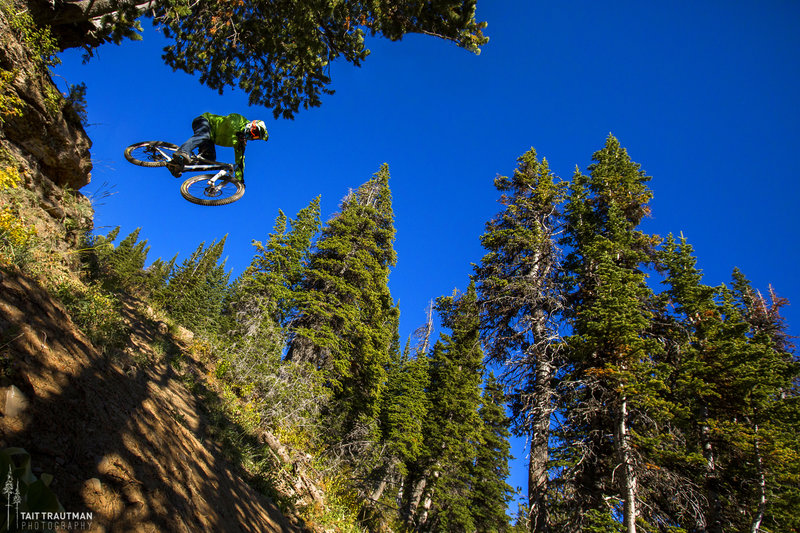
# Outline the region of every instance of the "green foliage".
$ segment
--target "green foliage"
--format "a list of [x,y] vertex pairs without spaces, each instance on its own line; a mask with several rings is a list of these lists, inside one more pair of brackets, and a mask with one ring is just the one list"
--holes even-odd
[[290,359],[310,363],[324,372],[338,401],[345,402],[338,411],[346,417],[341,426],[346,432],[358,425],[371,426],[378,416],[381,398],[386,387],[386,367],[395,333],[397,312],[388,287],[389,268],[395,264],[393,217],[388,167],[384,165],[372,178],[343,201],[341,211],[323,229],[302,282],[297,314],[292,323],[293,336],[288,355]]
[[[227,331],[228,327],[223,312],[227,295],[230,273],[225,271],[225,262],[219,262],[223,252],[226,236],[219,241],[215,241],[207,247],[202,242],[191,255],[178,266],[171,269],[165,285],[156,289],[153,296],[155,302],[159,305],[176,320],[188,328],[198,331],[218,333]],[[165,271],[166,266],[160,263],[153,275],[161,276]]]
[[248,404],[257,416],[256,425],[277,434],[285,444],[307,444],[315,438],[314,432],[319,423],[318,414],[327,402],[330,392],[323,387],[323,378],[318,372],[301,363],[282,362],[281,357],[286,341],[286,333],[263,306],[251,300],[251,307],[241,307],[237,316],[235,328],[228,337],[232,340],[221,347],[216,376],[232,386],[238,397]]
[[299,212],[295,220],[291,222],[291,229],[287,231],[288,218],[280,212],[266,246],[258,241],[253,241],[257,251],[250,265],[237,282],[232,299],[236,302],[246,302],[253,299],[259,299],[269,302],[279,324],[285,325],[296,310],[298,291],[310,259],[311,246],[319,230],[320,222],[319,196],[305,208]]
[[56,39],[53,35],[50,28],[46,26],[38,26],[27,11],[17,11],[7,1],[3,0],[0,4],[0,9],[9,19],[9,25],[17,37],[26,47],[42,70],[59,64],[60,60],[57,56],[59,49]]
[[[491,526],[504,530],[509,523],[503,509],[507,501],[502,473],[507,467],[508,442],[501,442],[508,425],[505,417],[494,418],[503,407],[485,404],[481,410],[482,351],[479,344],[477,299],[474,285],[470,284],[466,293],[437,299],[437,307],[443,326],[452,331],[450,335],[443,334],[433,347],[427,367],[426,401],[411,400],[424,408],[422,426],[423,445],[415,456],[405,454],[407,476],[403,493],[403,510],[408,527],[434,531],[473,531],[479,523],[485,526],[489,516],[502,518],[502,522]],[[424,511],[419,504],[425,498],[431,502],[430,511]],[[488,498],[476,506],[474,498]],[[490,509],[501,510],[499,514],[492,513]]]
[[0,69],[0,126],[4,123],[6,117],[16,117],[21,116],[24,103],[11,85],[18,72],[17,70],[8,70]]
[[121,316],[119,301],[97,284],[85,284],[72,280],[64,280],[55,289],[56,296],[62,301],[73,320],[89,338],[96,348],[106,351],[118,349],[126,343],[128,335],[128,329]]
[[[39,75],[45,77],[48,72],[48,68],[60,64],[60,59],[56,56],[59,50],[56,38],[52,34],[50,28],[46,26],[38,26],[28,12],[15,10],[13,6],[3,1],[0,5],[0,10],[8,17],[9,25],[15,35],[28,51]],[[4,86],[2,90],[4,96],[0,102],[0,111],[5,115],[20,116],[23,103],[6,88],[16,74],[16,71],[8,72],[4,70],[2,78]],[[43,84],[45,107],[52,116],[60,111],[62,96],[51,84],[47,82]]]
[[147,298],[157,293],[163,293],[168,279],[174,268],[175,258],[168,262],[158,259],[145,268],[149,247],[146,240],[139,241],[139,227],[117,244],[115,244],[121,228],[117,227],[104,236],[87,234],[81,252],[81,260],[85,276],[91,281],[97,283],[106,291],[112,293],[124,293],[143,298]]
[[227,87],[238,87],[249,94],[250,104],[273,108],[274,117],[292,118],[301,108],[320,106],[322,94],[330,94],[329,65],[340,58],[359,67],[369,53],[365,45],[365,36],[379,34],[396,41],[408,33],[423,33],[454,41],[459,46],[475,52],[488,40],[480,33],[485,24],[474,21],[475,0],[438,0],[434,2],[407,0],[401,2],[347,1],[326,0],[321,2],[302,1],[284,5],[260,0],[233,2],[217,0],[187,5],[183,2],[160,2],[156,4],[155,19],[175,42],[166,48],[165,59],[169,66],[200,76],[201,82],[221,92]]
[[[475,53],[489,40],[481,33],[487,23],[475,21],[476,0],[396,1],[352,0],[345,2],[337,0],[278,2],[263,0],[210,0],[202,2],[189,2],[185,0],[160,0],[153,2],[111,2],[87,7],[84,21],[71,12],[61,37],[61,45],[86,47],[90,58],[93,47],[106,42],[120,43],[124,38],[141,39],[138,18],[143,15],[150,17],[172,42],[165,50],[164,60],[170,67],[199,75],[200,82],[221,93],[226,87],[239,88],[248,94],[250,103],[272,108],[275,117],[293,118],[299,109],[320,106],[323,94],[332,94],[330,72],[332,63],[338,59],[359,67],[369,54],[365,40],[368,35],[379,35],[398,41],[406,34],[419,33],[444,39]],[[85,28],[85,36],[75,38],[76,26]],[[56,8],[52,22],[59,24],[60,8]]]
[[506,508],[512,498],[513,490],[505,481],[509,475],[509,461],[513,459],[510,452],[509,435],[509,420],[505,411],[506,398],[502,386],[491,373],[485,384],[479,414],[483,423],[481,438],[471,476],[472,491],[470,509],[476,530],[489,533],[509,530]]
[[[22,220],[15,209],[9,206],[2,206],[0,210],[0,266],[14,265],[22,267],[28,264],[32,259],[32,252],[36,242],[36,229]],[[0,167],[0,194],[6,195],[8,189],[16,188],[21,179],[19,172],[14,166]]]
[[[543,481],[529,492],[530,526],[533,532],[576,527],[584,531],[689,531],[704,523],[711,530],[791,529],[797,522],[786,511],[796,500],[797,458],[799,367],[779,309],[787,302],[773,294],[763,297],[738,270],[730,287],[706,287],[689,243],[671,236],[664,240],[642,232],[638,226],[649,213],[649,178],[612,136],[595,155],[587,176],[578,170],[565,190],[531,150],[522,157],[515,175],[496,179],[504,210],[488,223],[482,241],[487,252],[477,270],[483,332],[491,360],[505,364],[504,383],[511,388],[517,430],[531,437],[531,475]],[[647,277],[660,273],[665,290],[657,295]]]
[[594,509],[585,512],[583,525],[581,530],[590,533],[621,533],[623,530],[618,520],[615,519],[609,511],[604,512]]
[[428,358],[424,357],[413,359],[397,353],[390,363],[387,378],[387,388],[381,412],[381,426],[383,430],[383,439],[391,448],[393,455],[399,458],[402,468],[418,459],[422,451],[425,438],[423,424],[430,408],[430,401],[426,393],[429,386]]
[[73,116],[75,120],[85,127],[88,123],[88,113],[86,97],[87,88],[85,82],[78,84],[70,84],[68,92],[66,96],[66,104],[65,113]]

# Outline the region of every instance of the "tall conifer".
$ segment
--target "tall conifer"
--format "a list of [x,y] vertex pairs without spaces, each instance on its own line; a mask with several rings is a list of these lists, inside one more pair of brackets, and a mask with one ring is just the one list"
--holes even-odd
[[528,437],[531,444],[528,483],[528,493],[531,531],[546,531],[548,527],[549,440],[556,370],[562,365],[559,356],[562,346],[559,328],[562,317],[564,299],[559,279],[561,272],[561,254],[556,241],[562,225],[560,207],[564,193],[564,185],[551,173],[546,160],[539,162],[535,150],[531,149],[518,159],[518,167],[511,177],[498,177],[494,184],[501,193],[500,203],[505,207],[487,226],[481,241],[487,252],[476,271],[481,309],[481,325],[489,360],[504,365],[503,381],[514,391],[515,432]]
[[188,327],[218,332],[224,329],[221,324],[223,304],[227,294],[230,275],[225,269],[225,261],[220,262],[227,236],[206,247],[204,242],[170,274],[167,285],[156,293],[156,300],[175,318]]
[[479,414],[483,423],[481,439],[471,477],[471,503],[470,507],[475,530],[488,533],[506,531],[510,529],[509,520],[506,509],[512,497],[513,489],[505,481],[509,474],[509,462],[512,458],[508,439],[510,435],[508,427],[510,422],[505,412],[506,397],[502,386],[491,373],[485,382]]
[[416,527],[434,531],[471,531],[474,527],[474,521],[470,508],[471,475],[482,433],[482,425],[478,410],[481,399],[482,364],[483,356],[479,336],[479,318],[475,286],[473,282],[464,294],[437,299],[437,308],[444,327],[451,331],[450,335],[442,334],[440,340],[435,343],[430,362],[430,380],[429,389],[430,407],[424,427],[425,437],[425,451],[414,466],[406,497],[407,514]]
[[257,251],[248,267],[237,282],[238,299],[243,300],[269,302],[270,314],[278,324],[285,325],[290,319],[296,308],[297,293],[309,260],[313,241],[319,231],[320,223],[320,199],[318,196],[291,221],[280,211],[266,245],[258,241],[252,242]]
[[377,420],[382,395],[386,385],[386,366],[389,360],[397,313],[388,286],[389,272],[396,260],[393,244],[395,234],[388,166],[384,165],[373,177],[343,200],[340,212],[325,225],[304,275],[297,315],[291,325],[293,335],[287,356],[294,360],[312,363],[326,374],[340,408],[336,410],[344,416],[341,430],[347,432],[358,426],[372,426]]
[[[648,210],[647,203],[652,195],[646,185],[649,179],[613,136],[609,136],[604,148],[594,154],[589,177],[576,172],[572,182],[566,209],[567,230],[563,242],[571,248],[565,262],[569,273],[572,333],[567,340],[574,370],[569,380],[581,386],[574,388],[575,396],[568,408],[568,416],[581,431],[573,444],[586,452],[580,462],[576,494],[585,499],[585,508],[599,514],[618,512],[622,515],[624,528],[629,533],[635,533],[641,500],[640,477],[644,464],[637,451],[637,431],[631,431],[646,403],[652,368],[651,358],[659,346],[649,335],[652,318],[653,292],[647,285],[643,267],[652,259],[655,240],[636,229]],[[608,511],[608,498],[620,501],[619,509]]]

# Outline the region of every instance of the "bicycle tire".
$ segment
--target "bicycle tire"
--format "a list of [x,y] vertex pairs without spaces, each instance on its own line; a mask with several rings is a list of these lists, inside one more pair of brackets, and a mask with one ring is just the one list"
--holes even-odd
[[173,152],[178,150],[178,146],[167,142],[159,141],[143,141],[145,142],[136,143],[127,147],[124,152],[125,158],[130,162],[136,165],[146,167],[162,167],[166,166],[170,159],[165,157],[157,148],[162,148]]
[[187,200],[198,205],[210,206],[227,205],[241,198],[245,191],[245,185],[240,181],[225,177],[221,178],[225,183],[223,192],[217,196],[208,196],[205,187],[201,189],[197,187],[192,188],[192,186],[213,178],[214,174],[204,174],[193,176],[185,180],[182,184],[180,190],[182,196]]

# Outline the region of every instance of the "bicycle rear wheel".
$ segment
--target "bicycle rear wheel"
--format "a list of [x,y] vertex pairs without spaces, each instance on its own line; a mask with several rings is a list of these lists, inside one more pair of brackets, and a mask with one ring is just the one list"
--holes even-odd
[[182,196],[187,200],[196,204],[210,206],[224,205],[229,204],[241,198],[245,192],[245,188],[243,183],[230,177],[225,176],[216,180],[212,186],[209,181],[214,177],[214,174],[204,174],[190,177],[182,183],[180,191]]
[[178,150],[178,146],[167,142],[157,141],[146,141],[131,145],[125,149],[124,154],[125,158],[130,162],[137,165],[145,167],[161,167],[166,166],[171,159],[174,153]]

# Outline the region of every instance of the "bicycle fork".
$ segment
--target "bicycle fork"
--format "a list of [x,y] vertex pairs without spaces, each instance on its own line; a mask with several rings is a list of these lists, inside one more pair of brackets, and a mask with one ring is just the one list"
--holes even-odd
[[228,172],[226,169],[222,169],[209,179],[207,183],[208,183],[209,187],[217,188],[217,186],[216,182],[224,176],[228,174]]

